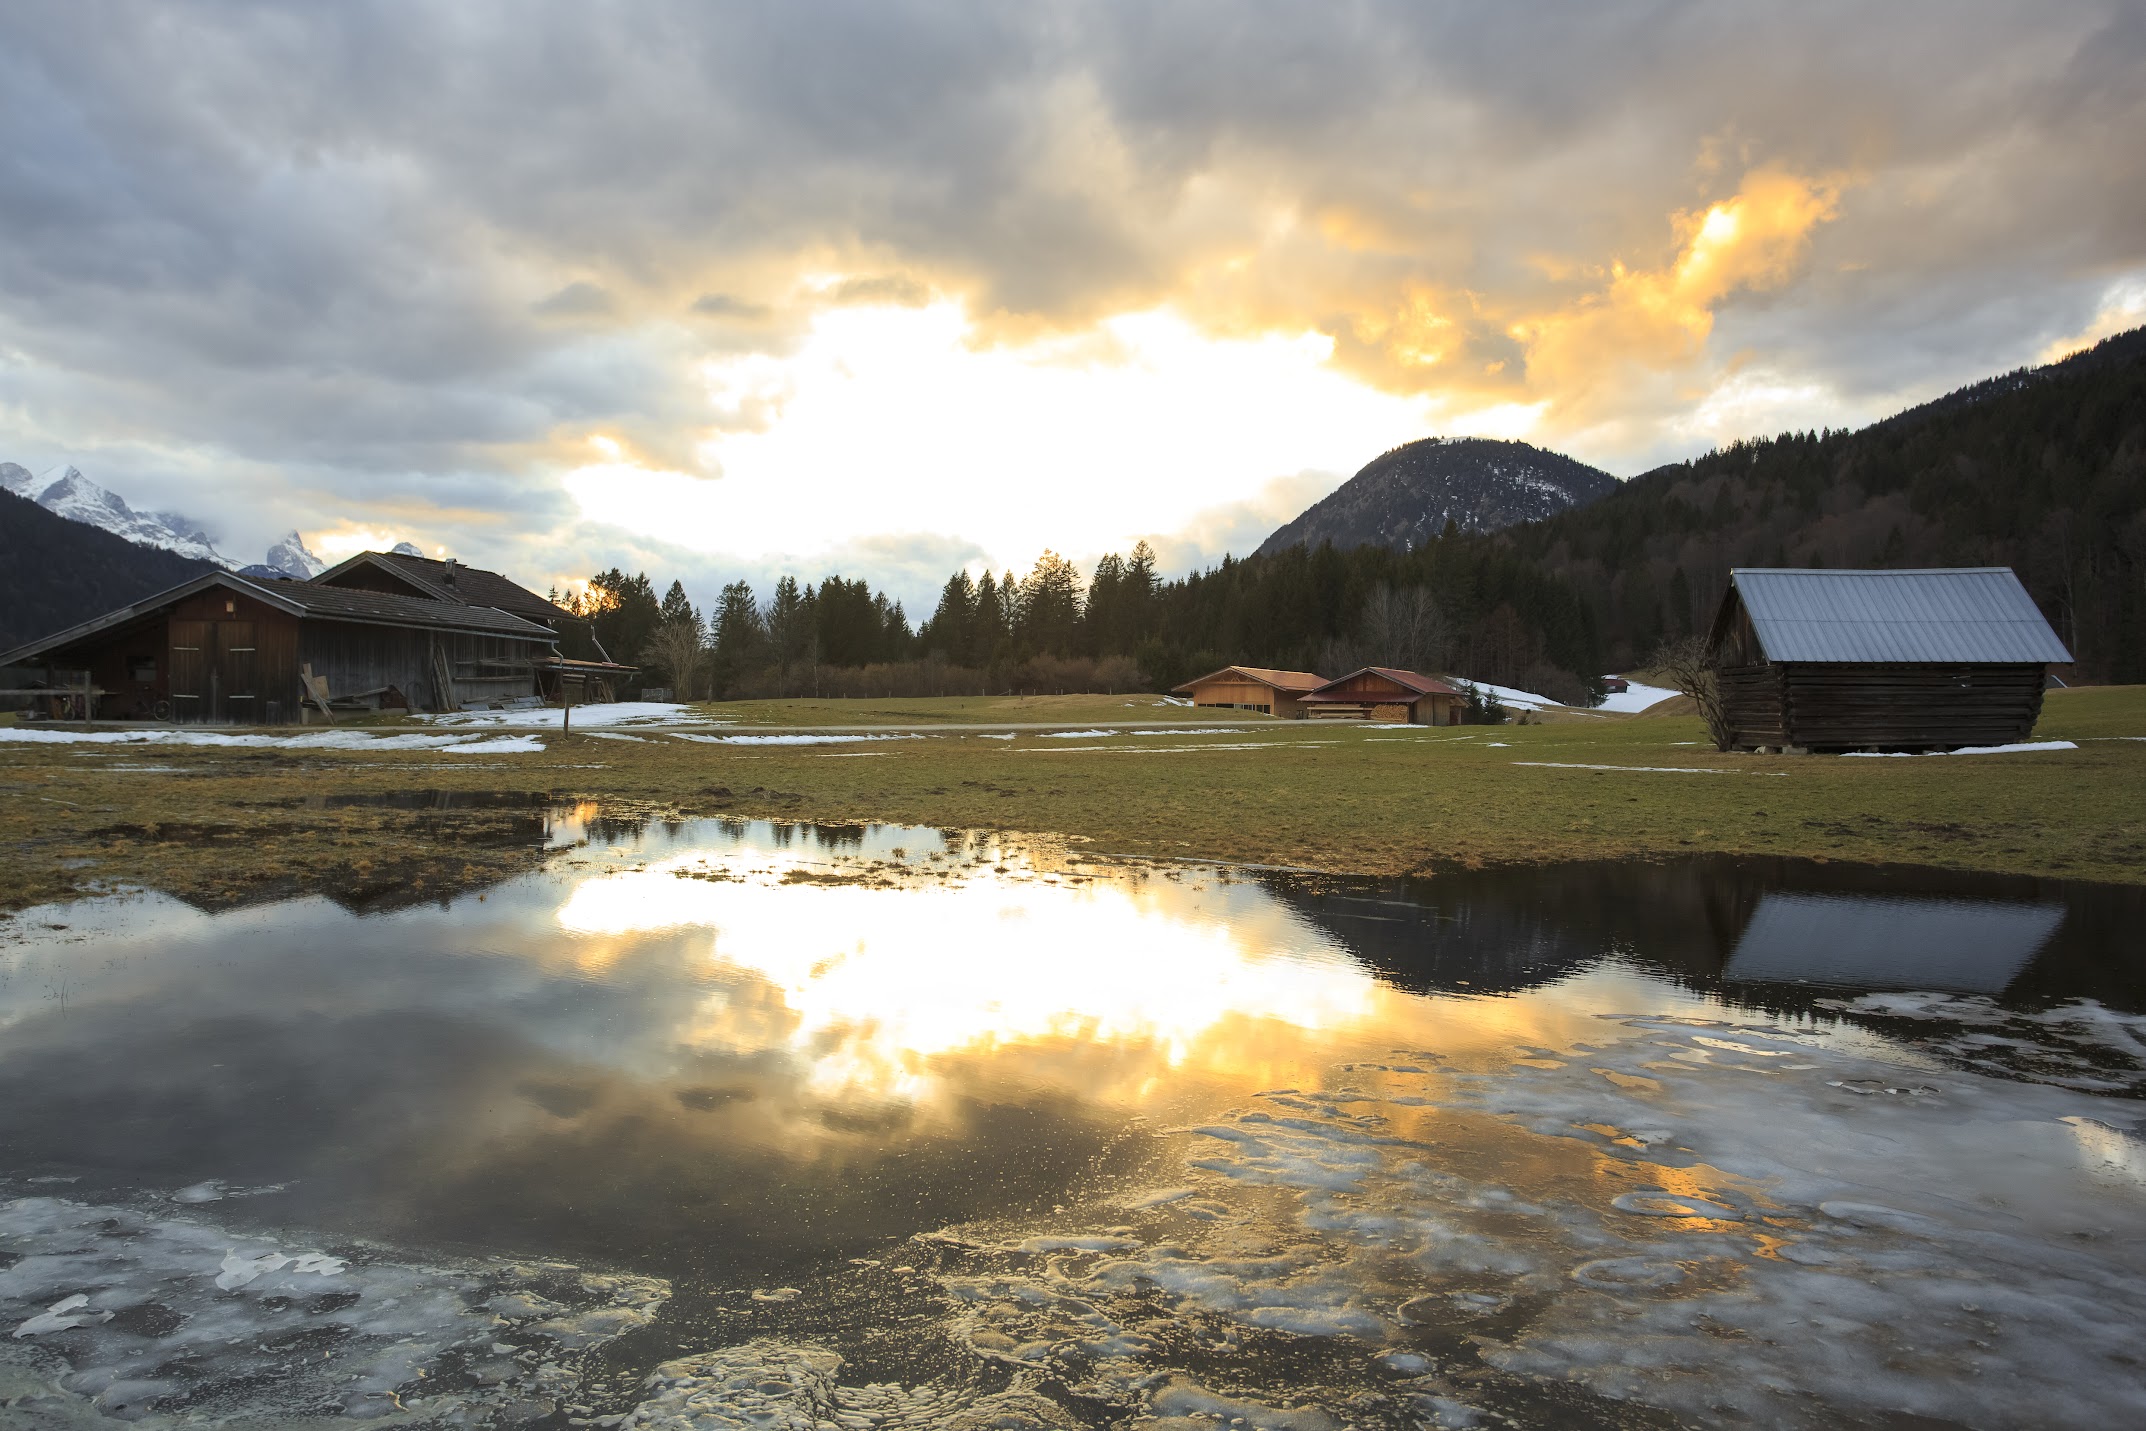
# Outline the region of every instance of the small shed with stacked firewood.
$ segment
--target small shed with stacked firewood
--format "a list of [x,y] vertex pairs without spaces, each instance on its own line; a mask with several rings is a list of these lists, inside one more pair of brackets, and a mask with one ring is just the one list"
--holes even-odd
[[1397,668],[1367,667],[1325,683],[1300,698],[1309,717],[1376,720],[1432,725],[1458,725],[1465,711],[1466,695],[1460,689],[1436,678]]
[[2049,667],[2074,659],[2010,567],[1906,570],[1734,569],[1710,632],[1710,646],[1727,748],[1740,750],[1921,751],[2019,742],[2027,739],[2039,715]]

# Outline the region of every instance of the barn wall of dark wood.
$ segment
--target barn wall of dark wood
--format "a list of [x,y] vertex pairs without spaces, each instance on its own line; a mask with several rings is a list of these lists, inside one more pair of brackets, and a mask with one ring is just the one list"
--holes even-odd
[[2027,739],[2040,712],[2045,670],[2040,664],[1833,665],[1796,663],[1783,666],[1789,743],[1814,749],[1925,748],[2008,743]]
[[1780,668],[1762,664],[1725,667],[1716,672],[1717,686],[1728,731],[1728,745],[1733,749],[1751,749],[1761,746],[1783,746],[1791,743],[1784,728],[1784,704]]
[[[535,660],[551,653],[548,641],[314,620],[306,622],[302,660],[311,663],[314,675],[328,679],[331,697],[356,696],[392,688],[412,709],[436,710],[536,694]],[[447,701],[440,700],[441,680],[434,645],[454,684]]]
[[297,701],[298,618],[240,592],[213,587],[181,600],[170,609],[165,628],[163,681],[172,719],[185,722],[253,724],[293,720]]
[[2010,743],[2027,739],[2040,712],[2045,668],[2037,664],[1844,664],[1788,663],[1721,670],[1718,679],[1733,747],[1794,746],[1819,751],[1874,749],[1929,749]]
[[299,663],[309,665],[316,679],[326,679],[332,699],[392,689],[414,709],[432,708],[432,682],[429,673],[429,632],[421,629],[307,619],[303,626]]

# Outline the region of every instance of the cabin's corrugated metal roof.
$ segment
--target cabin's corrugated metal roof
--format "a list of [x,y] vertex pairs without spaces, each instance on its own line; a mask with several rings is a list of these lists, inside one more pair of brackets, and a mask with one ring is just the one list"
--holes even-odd
[[1880,571],[1738,568],[1730,576],[1768,660],[1776,662],[1904,663],[2068,663],[2073,659],[2009,567]]

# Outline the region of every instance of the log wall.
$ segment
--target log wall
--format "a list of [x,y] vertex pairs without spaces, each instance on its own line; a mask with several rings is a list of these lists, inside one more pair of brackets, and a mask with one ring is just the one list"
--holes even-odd
[[2042,705],[2045,668],[2038,664],[1852,664],[1780,663],[1722,669],[1717,675],[1732,748],[1799,747],[1815,751],[1936,749],[2010,743],[2028,739]]

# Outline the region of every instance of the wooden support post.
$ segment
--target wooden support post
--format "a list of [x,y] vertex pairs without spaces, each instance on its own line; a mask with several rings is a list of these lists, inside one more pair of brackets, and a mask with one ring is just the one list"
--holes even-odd
[[562,743],[570,734],[571,710],[571,686],[562,672],[561,682],[562,704]]
[[91,672],[85,668],[82,680],[82,701],[83,723],[86,729],[91,723],[92,719]]

